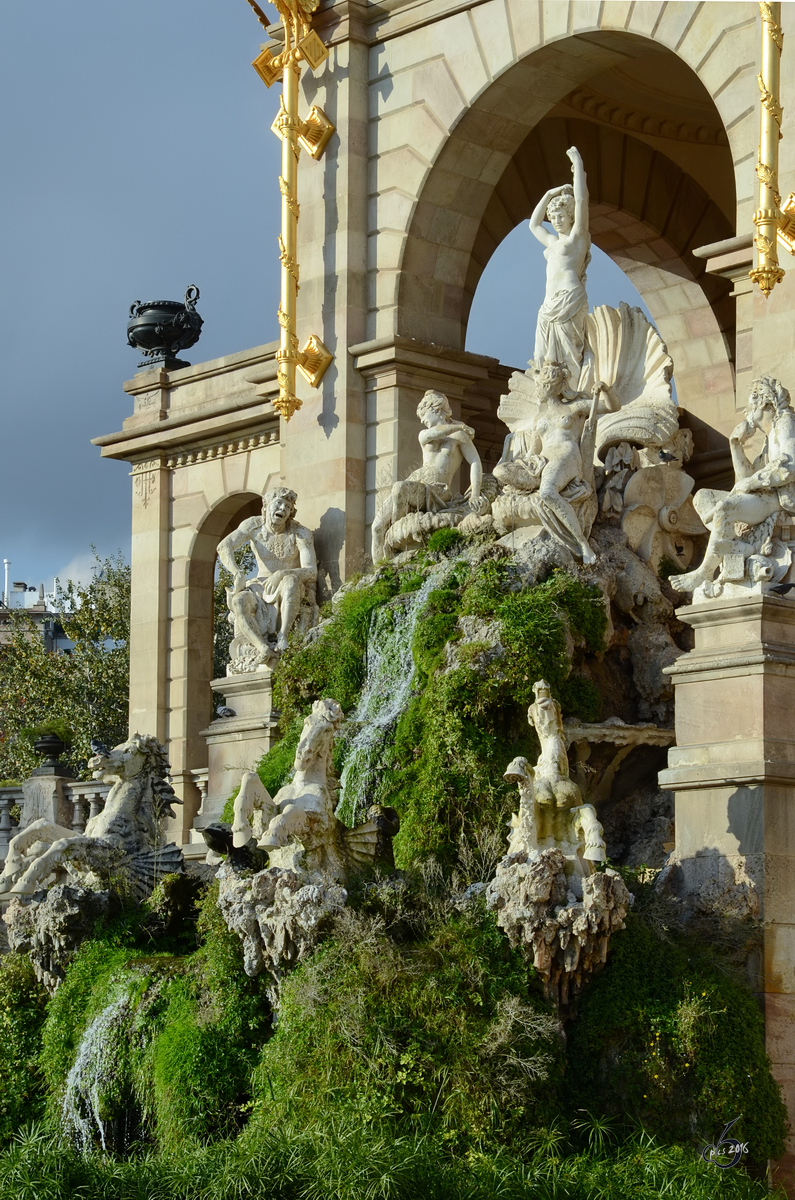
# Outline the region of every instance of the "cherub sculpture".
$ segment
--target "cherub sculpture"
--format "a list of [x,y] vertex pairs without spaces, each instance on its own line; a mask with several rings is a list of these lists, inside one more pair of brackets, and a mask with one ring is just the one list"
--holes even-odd
[[[731,492],[705,488],[696,493],[693,504],[711,535],[700,567],[685,574],[672,576],[670,582],[678,591],[699,593],[693,599],[718,597],[732,584],[742,593],[755,586],[762,588],[779,583],[791,565],[791,549],[773,534],[780,523],[792,524],[791,514],[795,514],[795,415],[787,389],[776,379],[765,376],[754,381],[743,418],[731,434],[730,445],[736,480]],[[758,430],[766,435],[762,452],[751,462],[743,448]]]
[[[263,493],[262,515],[249,518],[218,544],[218,559],[234,578],[233,587],[227,590],[227,602],[234,629],[228,673],[242,673],[267,667],[286,647],[290,631],[297,626],[306,630],[316,623],[318,613],[316,598],[317,563],[312,533],[295,520],[297,496],[291,489],[281,487]],[[235,561],[235,550],[251,545],[257,568],[257,576],[248,580]]]
[[[441,392],[427,391],[416,409],[424,428],[419,435],[423,465],[405,479],[392,485],[388,498],[378,508],[372,528],[372,557],[375,562],[392,555],[397,547],[437,527],[456,525],[469,514],[484,514],[488,508],[488,501],[482,494],[483,471],[481,461],[473,442],[474,430],[453,418],[449,402]],[[467,496],[457,495],[451,485],[463,461],[469,465],[470,488]],[[427,521],[411,521],[419,514],[431,514]]]
[[113,783],[103,810],[88,821],[84,835],[43,819],[33,822],[11,840],[0,882],[0,894],[30,896],[42,887],[57,868],[64,867],[90,889],[120,886],[138,900],[149,894],[160,877],[183,869],[182,851],[174,844],[165,844],[166,817],[175,817],[170,804],[178,802],[167,778],[169,768],[164,747],[152,736],[135,735],[106,754],[97,754],[90,762],[95,779]]

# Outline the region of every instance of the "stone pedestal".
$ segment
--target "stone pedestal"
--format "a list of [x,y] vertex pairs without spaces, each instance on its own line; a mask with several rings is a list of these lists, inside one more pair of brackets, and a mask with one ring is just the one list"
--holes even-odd
[[[677,891],[706,900],[726,898],[731,912],[759,916],[763,925],[763,945],[757,984],[765,1015],[767,1048],[795,1130],[795,601],[769,594],[681,607],[676,615],[695,630],[695,648],[667,669],[675,684],[676,746],[669,750],[668,768],[660,774],[660,786],[675,792]],[[791,1183],[795,1177],[795,1139],[791,1135],[785,1159],[777,1165],[777,1181]]]
[[271,747],[276,739],[277,719],[272,710],[272,672],[267,669],[248,674],[234,675],[211,681],[213,692],[225,698],[225,704],[235,712],[235,717],[216,718],[203,732],[208,748],[208,768],[207,791],[193,828],[199,830],[220,819],[225,803],[239,783],[245,771],[254,769],[258,761]]
[[22,783],[22,792],[21,815],[17,832],[22,830],[36,820],[43,819],[70,829],[73,823],[74,805],[66,794],[65,788],[74,783],[74,777],[71,773],[63,775],[48,767],[40,767],[33,771],[31,776]]

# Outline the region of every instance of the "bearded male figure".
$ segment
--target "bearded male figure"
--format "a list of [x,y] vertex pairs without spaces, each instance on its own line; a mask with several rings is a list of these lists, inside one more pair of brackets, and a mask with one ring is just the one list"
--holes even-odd
[[[703,561],[696,570],[669,579],[678,591],[689,592],[703,585],[706,595],[720,595],[723,585],[720,577],[714,581],[715,571],[722,566],[725,555],[735,555],[752,562],[761,556],[757,583],[773,573],[764,567],[764,559],[771,556],[773,531],[781,513],[795,514],[795,415],[787,389],[775,378],[761,377],[753,382],[744,417],[730,435],[730,445],[736,480],[731,492],[705,488],[696,493],[693,505],[711,533]],[[757,431],[766,434],[764,448],[752,463],[743,447]]]
[[[233,673],[267,666],[286,647],[289,633],[296,624],[308,629],[317,619],[316,587],[317,563],[312,533],[295,520],[297,496],[291,489],[282,487],[265,492],[262,499],[262,515],[249,518],[218,544],[219,561],[234,577],[233,587],[227,590],[227,601],[234,630],[230,668]],[[235,560],[235,551],[250,544],[258,570],[254,578],[248,579]]]

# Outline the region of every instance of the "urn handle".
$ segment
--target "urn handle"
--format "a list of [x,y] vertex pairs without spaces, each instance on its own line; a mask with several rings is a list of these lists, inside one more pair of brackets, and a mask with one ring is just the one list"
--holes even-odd
[[187,289],[185,295],[185,306],[191,313],[194,309],[196,304],[200,298],[200,292],[198,287],[194,285],[190,285]]
[[130,307],[129,313],[129,317],[133,318],[139,315],[141,304],[141,300],[135,300]]

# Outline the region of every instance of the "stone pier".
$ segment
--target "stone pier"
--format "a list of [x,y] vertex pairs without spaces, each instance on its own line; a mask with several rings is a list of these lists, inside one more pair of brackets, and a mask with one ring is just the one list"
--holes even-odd
[[[731,913],[760,917],[764,942],[757,972],[757,989],[765,1016],[767,1049],[795,1130],[795,601],[768,593],[680,608],[676,615],[695,630],[695,647],[668,669],[675,685],[676,745],[669,750],[668,768],[660,774],[660,785],[675,792],[677,892],[720,906],[723,896]],[[776,1165],[776,1181],[792,1184],[795,1179],[795,1138],[791,1134],[785,1158]]]

